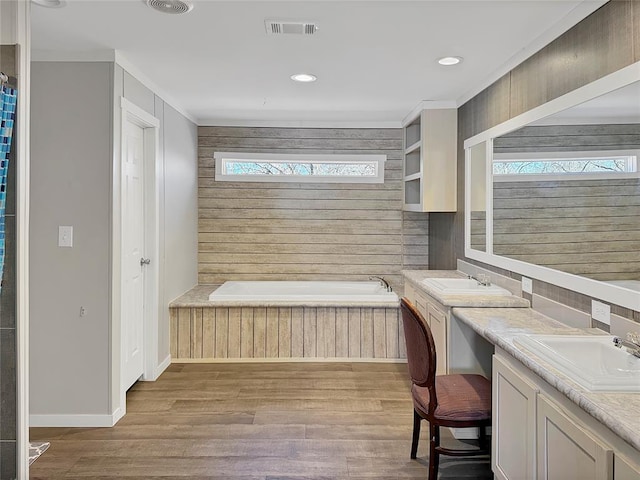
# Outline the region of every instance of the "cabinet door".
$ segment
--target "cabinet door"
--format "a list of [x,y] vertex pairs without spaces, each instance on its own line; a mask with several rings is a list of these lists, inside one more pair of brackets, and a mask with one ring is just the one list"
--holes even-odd
[[448,373],[447,348],[447,339],[446,314],[436,307],[433,303],[429,302],[427,307],[428,311],[428,315],[427,320],[430,326],[436,348],[437,362],[436,375],[443,375]]
[[578,426],[578,422],[571,418],[549,399],[540,393],[537,398],[537,430],[538,480],[606,480],[613,479],[613,450]]
[[537,387],[522,377],[498,357],[494,355],[493,360],[492,387],[492,469],[496,478],[502,480],[527,480],[535,478],[536,458],[535,454],[536,448],[536,396],[538,391]]
[[633,464],[629,461],[617,454],[616,453],[614,461],[614,480],[640,480],[640,464]]

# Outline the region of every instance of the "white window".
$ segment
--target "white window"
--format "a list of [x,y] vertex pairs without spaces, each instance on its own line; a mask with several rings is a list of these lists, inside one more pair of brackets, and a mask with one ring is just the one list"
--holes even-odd
[[508,154],[495,154],[493,164],[493,175],[500,177],[530,177],[534,176],[563,177],[588,176],[592,178],[608,177],[634,173],[638,172],[638,152],[586,152],[582,153],[570,152],[557,152],[545,154],[524,154],[505,156]]
[[325,183],[384,183],[384,164],[387,155],[372,155],[274,154],[241,153],[235,152],[215,152],[215,181],[256,182],[302,182]]

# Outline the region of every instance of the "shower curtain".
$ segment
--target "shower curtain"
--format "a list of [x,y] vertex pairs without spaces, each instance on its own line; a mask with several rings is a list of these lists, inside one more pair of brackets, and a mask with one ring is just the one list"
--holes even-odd
[[0,90],[0,290],[2,285],[5,247],[5,212],[6,200],[7,176],[9,164],[9,155],[13,133],[13,129],[15,117],[17,96],[17,90],[10,87],[3,83]]

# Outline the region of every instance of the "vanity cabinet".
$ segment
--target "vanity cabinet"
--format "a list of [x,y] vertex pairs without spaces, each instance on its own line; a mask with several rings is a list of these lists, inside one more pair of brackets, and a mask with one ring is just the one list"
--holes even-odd
[[637,459],[637,462],[633,462],[625,458],[620,455],[616,455],[614,459],[614,480],[640,480],[640,458]]
[[493,421],[492,430],[492,470],[498,480],[534,479],[536,474],[536,397],[539,390],[534,384],[521,376],[498,357],[494,356],[492,382],[493,389],[492,402]]
[[570,479],[593,480],[613,480],[613,450],[602,441],[582,427],[578,421],[565,412],[554,402],[543,394],[539,394],[537,398],[537,435],[538,480],[563,480]]
[[640,467],[637,462],[629,459],[640,459],[638,452],[536,375],[504,352],[498,349],[493,359],[492,396],[493,406],[492,469],[497,479],[504,480],[523,480],[527,479],[552,480],[578,479],[583,480],[640,480]]
[[403,180],[404,192],[403,209],[407,211],[426,212],[453,212],[457,211],[456,186],[457,150],[457,109],[425,109],[408,119],[404,124]]

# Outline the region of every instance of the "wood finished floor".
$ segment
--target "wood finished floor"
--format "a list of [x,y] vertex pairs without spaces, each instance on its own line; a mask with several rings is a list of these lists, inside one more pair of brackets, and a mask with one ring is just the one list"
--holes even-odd
[[[31,466],[30,479],[158,479],[163,478],[265,480],[348,479],[355,480],[426,479],[428,459],[427,424],[423,422],[423,434],[416,461],[409,458],[412,421],[412,412],[406,364],[316,363],[246,364],[172,364],[157,382],[137,382],[127,394],[127,414],[114,428],[31,428],[31,441],[51,441],[50,449]],[[492,479],[488,458],[441,458],[440,479]],[[443,431],[443,443],[458,443]]]

